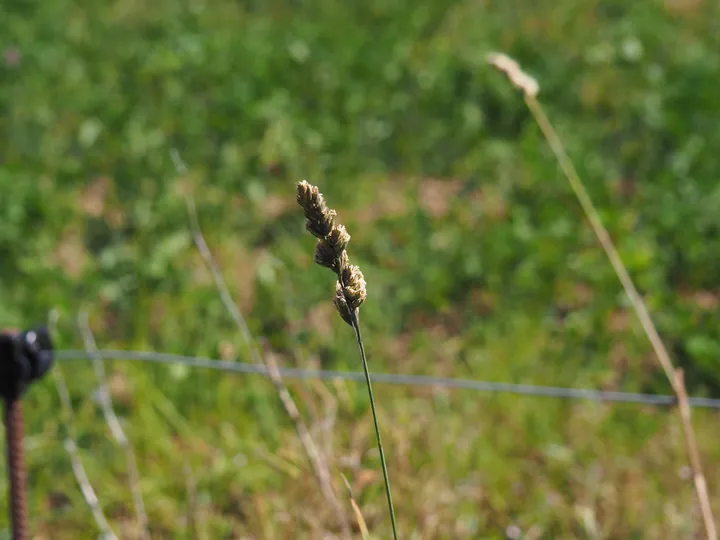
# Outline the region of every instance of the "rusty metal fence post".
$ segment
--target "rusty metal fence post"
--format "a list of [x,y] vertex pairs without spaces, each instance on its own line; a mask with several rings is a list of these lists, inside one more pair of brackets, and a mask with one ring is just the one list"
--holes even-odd
[[13,540],[25,540],[29,537],[27,526],[27,509],[25,487],[25,470],[23,456],[23,421],[21,401],[22,395],[30,384],[41,377],[50,369],[53,359],[51,338],[43,326],[23,332],[7,331],[0,332],[0,395],[4,403],[4,420],[6,436],[10,515]]

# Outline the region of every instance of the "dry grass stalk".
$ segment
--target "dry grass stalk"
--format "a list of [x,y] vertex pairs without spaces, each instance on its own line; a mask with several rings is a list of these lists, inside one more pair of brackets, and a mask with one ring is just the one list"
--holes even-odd
[[186,481],[187,507],[187,517],[188,529],[191,535],[194,540],[204,540],[208,537],[203,525],[202,517],[199,508],[197,492],[197,483],[192,469],[188,463],[184,463],[183,469]]
[[333,441],[332,437],[337,419],[338,407],[338,401],[325,384],[319,381],[310,381],[309,386],[317,392],[321,397],[323,404],[324,413],[322,418],[318,419],[311,427],[311,433],[320,438],[324,442],[325,452],[329,454],[333,453],[332,443]]
[[383,447],[369,369],[359,324],[359,308],[367,297],[366,284],[363,274],[357,266],[350,264],[346,250],[350,237],[344,226],[335,222],[336,214],[335,210],[328,208],[323,197],[318,188],[303,180],[297,184],[297,202],[302,207],[306,220],[306,229],[317,238],[314,259],[317,264],[331,269],[337,276],[333,304],[343,320],[353,328],[360,354],[370,402],[384,482],[394,540],[398,538],[396,521],[386,460]]
[[488,56],[488,62],[505,73],[514,85],[523,91],[526,104],[546,139],[580,203],[582,208],[624,289],[664,372],[670,383],[678,402],[688,456],[693,472],[694,485],[700,506],[707,538],[713,540],[717,539],[717,529],[711,506],[706,482],[691,420],[691,410],[686,392],[682,370],[675,370],[668,352],[653,322],[646,305],[636,288],[594,205],[560,139],[536,97],[540,88],[534,78],[524,73],[517,62],[504,54],[495,53]]
[[200,227],[196,209],[193,200],[188,197],[187,204],[191,228],[195,245],[212,275],[221,300],[240,332],[250,353],[252,361],[265,366],[286,412],[295,425],[296,432],[325,499],[331,506],[345,538],[351,538],[351,530],[343,508],[332,484],[330,469],[327,458],[318,447],[311,435],[295,403],[280,376],[279,370],[270,355],[261,354],[244,317],[233,300],[218,265],[209,248]]
[[[53,377],[60,401],[66,433],[64,446],[70,457],[72,470],[84,499],[89,508],[103,540],[117,540],[117,537],[109,524],[95,491],[90,482],[79,455],[76,442],[77,438],[73,411],[69,391],[61,370],[60,366],[56,365],[52,371]],[[48,324],[50,335],[55,335],[59,316],[57,309],[53,308],[49,313]]]
[[110,526],[84,468],[77,447],[73,413],[68,389],[61,371],[60,366],[55,366],[52,373],[63,411],[66,434],[64,446],[70,457],[72,470],[84,499],[90,510],[96,524],[105,540],[117,540],[117,537]]
[[356,520],[362,536],[363,540],[370,540],[369,531],[367,525],[360,509],[354,497],[350,484],[345,476],[343,474],[343,479],[345,483]]
[[334,512],[343,518],[339,521],[343,528],[343,532],[348,538],[350,534],[350,529],[344,513],[333,488],[329,467],[323,453],[318,447],[288,390],[282,380],[274,355],[270,353],[265,355],[268,373],[288,414],[295,426],[297,435],[314,469],[324,496],[333,506]]
[[142,495],[139,472],[134,451],[122,427],[113,407],[103,360],[99,352],[89,325],[87,312],[81,311],[78,318],[78,326],[83,339],[86,351],[91,358],[95,375],[98,385],[98,395],[103,415],[112,435],[114,442],[125,451],[126,457],[128,481],[132,496],[135,513],[140,533],[139,537],[145,539],[151,539],[148,527],[148,520]]

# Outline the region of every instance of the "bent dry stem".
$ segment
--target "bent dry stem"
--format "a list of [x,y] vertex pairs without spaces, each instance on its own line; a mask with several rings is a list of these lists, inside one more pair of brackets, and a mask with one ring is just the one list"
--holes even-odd
[[513,59],[501,53],[494,53],[488,56],[488,62],[504,73],[515,86],[523,91],[525,103],[549,145],[578,200],[598,240],[606,254],[631,304],[656,355],[658,362],[664,371],[677,398],[689,461],[693,470],[693,478],[707,538],[711,540],[717,540],[717,528],[712,510],[706,481],[691,420],[691,410],[684,382],[682,370],[675,369],[667,349],[656,328],[645,303],[628,272],[622,259],[599,215],[561,140],[537,98],[539,86],[535,79],[523,71],[520,65]]

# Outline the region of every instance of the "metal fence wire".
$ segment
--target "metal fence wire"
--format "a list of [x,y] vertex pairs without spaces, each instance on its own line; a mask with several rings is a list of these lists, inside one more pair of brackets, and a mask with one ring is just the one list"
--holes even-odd
[[[53,350],[48,337],[43,328],[22,333],[3,333],[0,337],[0,383],[5,404],[5,420],[8,466],[10,481],[10,504],[13,540],[25,540],[28,536],[25,496],[25,471],[22,458],[22,418],[20,397],[31,381],[40,377],[48,370],[53,359],[65,363],[74,361],[89,360],[101,365],[104,360],[128,361],[159,364],[179,364],[190,368],[215,370],[228,373],[266,375],[272,378],[334,380],[365,382],[364,374],[360,372],[271,367],[267,364],[217,360],[206,357],[187,356],[145,351],[99,350],[93,345],[87,350]],[[496,382],[469,379],[385,373],[376,373],[371,376],[376,383],[407,386],[439,388],[540,397],[662,406],[677,404],[675,395],[648,394]],[[79,472],[76,476],[91,507],[97,509],[96,498],[87,481],[81,465],[74,460],[73,465]],[[698,408],[720,409],[720,399],[689,397],[689,405]],[[108,537],[116,538],[100,510],[95,520]],[[141,497],[139,509],[144,511]]]
[[[621,392],[549,386],[496,382],[468,379],[384,373],[372,373],[373,382],[394,385],[432,387],[491,393],[497,393],[606,402],[614,402],[669,406],[678,402],[674,395]],[[104,360],[130,361],[163,364],[180,364],[191,368],[208,369],[232,373],[269,375],[267,366],[260,364],[217,360],[209,358],[140,351],[101,350],[96,353]],[[360,372],[329,370],[311,370],[299,368],[278,368],[280,374],[283,378],[299,380],[317,379],[322,380],[343,380],[357,382],[364,382],[364,374]],[[56,359],[64,361],[92,359],[87,352],[80,350],[61,350],[56,352]],[[703,408],[720,409],[720,399],[700,397],[690,397],[689,402],[692,407]]]

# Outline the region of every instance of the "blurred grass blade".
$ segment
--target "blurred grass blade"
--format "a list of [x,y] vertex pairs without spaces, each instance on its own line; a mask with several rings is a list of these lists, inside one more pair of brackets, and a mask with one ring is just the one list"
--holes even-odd
[[348,491],[349,496],[351,505],[354,513],[363,538],[363,540],[371,540],[367,525],[364,519],[360,509],[353,495],[352,489],[345,475],[341,475]]

